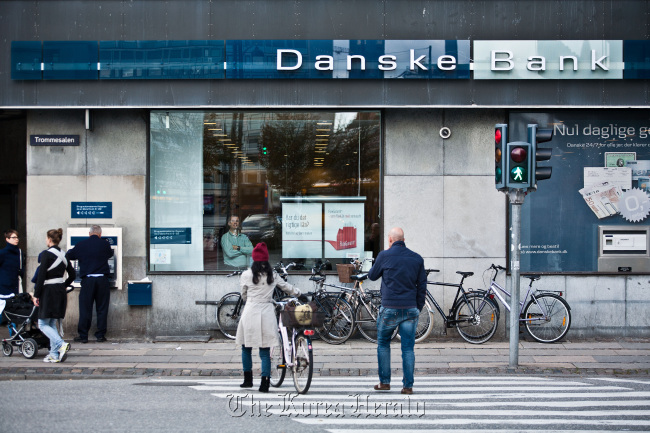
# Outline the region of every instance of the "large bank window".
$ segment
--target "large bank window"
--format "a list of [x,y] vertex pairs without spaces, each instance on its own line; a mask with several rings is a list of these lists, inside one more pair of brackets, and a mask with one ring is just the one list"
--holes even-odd
[[351,112],[153,111],[150,121],[150,271],[227,271],[249,267],[251,260],[251,251],[259,242],[265,242],[269,251],[271,264],[295,261],[308,270],[316,261],[328,260],[331,264],[347,262],[352,258],[375,257],[381,247],[380,224],[380,156],[381,130],[380,113],[376,111]]

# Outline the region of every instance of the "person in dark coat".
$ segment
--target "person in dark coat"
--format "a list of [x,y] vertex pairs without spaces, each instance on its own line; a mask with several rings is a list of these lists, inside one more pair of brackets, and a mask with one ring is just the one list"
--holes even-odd
[[79,311],[78,334],[74,341],[88,343],[88,334],[92,320],[92,308],[95,303],[97,318],[97,329],[95,336],[98,342],[106,341],[107,323],[110,298],[110,285],[108,277],[110,273],[110,267],[107,261],[115,254],[108,241],[101,238],[102,230],[99,225],[93,225],[90,229],[88,238],[79,242],[66,253],[67,260],[78,260],[81,279],[81,290],[79,296]]
[[420,312],[424,306],[427,287],[427,281],[423,258],[418,254],[406,248],[403,229],[395,226],[388,234],[389,248],[379,253],[367,276],[370,280],[375,281],[381,277],[381,307],[377,318],[378,362],[378,372],[380,383],[373,387],[379,391],[390,390],[391,370],[390,341],[395,329],[399,327],[401,343],[403,374],[403,388],[401,393],[411,395],[413,391],[415,356],[414,352],[415,334]]
[[[44,362],[56,363],[65,361],[70,345],[61,338],[57,330],[57,321],[64,318],[67,305],[67,295],[66,288],[74,281],[76,274],[74,269],[70,262],[66,259],[65,254],[58,246],[62,237],[62,228],[48,230],[46,240],[48,248],[39,255],[41,259],[33,296],[34,304],[39,307],[38,318],[39,329],[50,339],[50,353],[45,357]],[[67,271],[68,277],[63,279]]]
[[24,262],[22,259],[22,254],[18,246],[19,240],[19,235],[17,231],[13,230],[8,230],[4,233],[6,245],[0,252],[0,295],[10,295],[19,293],[19,275],[21,278],[24,274]]

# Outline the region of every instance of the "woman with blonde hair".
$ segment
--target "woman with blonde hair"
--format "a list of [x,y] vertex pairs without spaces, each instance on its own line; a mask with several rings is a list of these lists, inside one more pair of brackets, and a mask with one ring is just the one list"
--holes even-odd
[[[76,274],[72,264],[65,258],[65,254],[58,246],[62,238],[62,228],[47,231],[46,241],[48,248],[40,254],[40,264],[34,290],[34,304],[39,307],[38,320],[39,329],[50,339],[50,353],[45,357],[44,362],[56,363],[65,361],[71,345],[62,339],[57,330],[57,321],[64,318],[67,305],[67,293],[66,288],[74,281]],[[67,271],[68,278],[64,279]]]

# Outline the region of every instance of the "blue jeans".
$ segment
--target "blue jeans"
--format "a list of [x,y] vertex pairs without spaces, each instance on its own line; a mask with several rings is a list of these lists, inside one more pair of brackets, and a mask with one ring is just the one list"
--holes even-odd
[[377,332],[378,346],[377,350],[378,360],[378,371],[380,383],[385,384],[390,384],[391,376],[390,349],[390,342],[395,329],[399,327],[401,342],[401,346],[403,377],[403,388],[412,388],[414,381],[414,374],[415,356],[414,352],[415,338],[415,333],[419,317],[419,312],[418,308],[402,309],[387,308],[381,307],[377,321]]
[[42,333],[46,335],[50,341],[50,355],[58,360],[59,356],[58,352],[61,346],[64,342],[60,336],[57,330],[57,319],[50,318],[48,319],[38,319],[38,326]]
[[[261,361],[261,376],[266,377],[270,377],[271,368],[270,355],[270,348],[259,348],[259,354]],[[242,346],[242,356],[243,372],[252,372],[252,348],[248,347]]]

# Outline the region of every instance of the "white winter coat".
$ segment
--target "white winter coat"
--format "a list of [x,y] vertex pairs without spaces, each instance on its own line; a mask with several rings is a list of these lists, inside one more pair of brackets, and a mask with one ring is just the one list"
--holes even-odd
[[273,274],[274,280],[271,284],[267,284],[266,275],[260,276],[259,284],[253,284],[253,272],[249,269],[242,273],[240,278],[241,294],[246,303],[239,323],[236,335],[236,345],[254,348],[279,346],[280,342],[278,336],[278,326],[274,304],[271,302],[274,288],[276,285],[290,296],[301,296],[300,290],[287,283],[275,272]]

